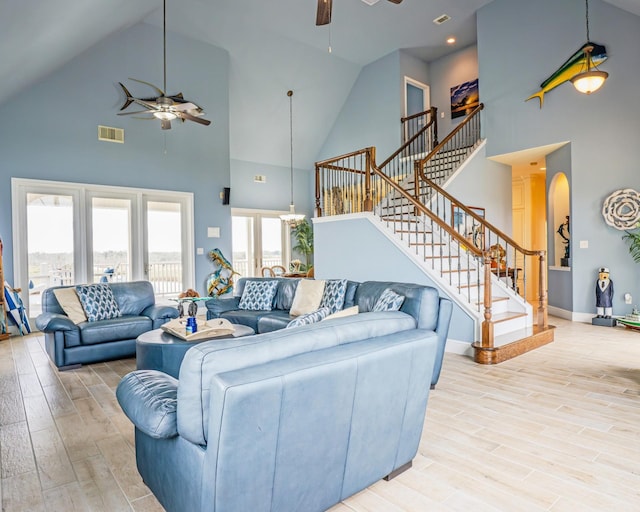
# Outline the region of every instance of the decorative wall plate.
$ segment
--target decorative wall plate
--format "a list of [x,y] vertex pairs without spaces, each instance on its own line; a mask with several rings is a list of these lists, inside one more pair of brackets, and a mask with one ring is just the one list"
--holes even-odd
[[602,213],[606,223],[611,226],[619,230],[625,230],[637,228],[640,221],[640,193],[632,189],[624,189],[614,192],[604,200],[602,209]]

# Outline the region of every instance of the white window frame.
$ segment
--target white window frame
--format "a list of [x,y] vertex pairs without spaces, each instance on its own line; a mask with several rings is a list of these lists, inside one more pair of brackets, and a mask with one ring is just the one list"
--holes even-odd
[[74,206],[73,212],[74,234],[74,274],[76,282],[85,283],[92,279],[92,254],[90,250],[92,237],[91,212],[91,197],[111,197],[131,200],[131,218],[132,268],[131,279],[136,280],[146,280],[146,269],[144,240],[146,239],[145,208],[147,201],[163,201],[180,203],[182,214],[182,244],[183,282],[185,286],[195,281],[194,228],[194,193],[126,187],[18,178],[12,178],[12,222],[14,257],[14,281],[18,287],[28,291],[27,237],[23,235],[27,232],[27,219],[26,198],[28,193],[41,193],[73,196]]

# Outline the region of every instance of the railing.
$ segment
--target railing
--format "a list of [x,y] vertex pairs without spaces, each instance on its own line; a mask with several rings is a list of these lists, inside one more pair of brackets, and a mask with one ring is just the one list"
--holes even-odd
[[[415,168],[420,170],[420,176],[427,178],[439,185],[443,185],[451,175],[473,151],[481,139],[480,111],[485,107],[481,103],[449,134],[440,142],[426,156],[415,163]],[[422,198],[423,202],[427,204],[426,192],[420,188],[419,180],[415,180],[414,196]]]
[[[425,154],[438,144],[437,107],[432,107],[425,111],[401,118],[401,122],[403,138],[403,145],[415,138],[415,144],[410,155]],[[430,129],[426,131],[423,129],[431,125]]]
[[[411,156],[415,144],[429,128],[429,124],[412,135],[403,146],[380,165],[376,165],[375,148],[371,147],[316,163],[316,216],[323,216],[372,211],[375,207],[381,217],[427,264],[460,293],[469,304],[480,312],[484,309],[484,321],[482,325],[482,347],[493,347],[492,290],[492,277],[503,281],[515,293],[526,297],[529,276],[537,273],[538,283],[537,325],[547,329],[545,266],[545,252],[526,250],[505,234],[443,190],[440,186],[474,149],[480,141],[480,105],[450,134],[423,158],[417,159]],[[456,212],[469,218],[475,230],[469,239],[467,232],[457,231],[453,216]],[[408,169],[413,164],[413,173]]]

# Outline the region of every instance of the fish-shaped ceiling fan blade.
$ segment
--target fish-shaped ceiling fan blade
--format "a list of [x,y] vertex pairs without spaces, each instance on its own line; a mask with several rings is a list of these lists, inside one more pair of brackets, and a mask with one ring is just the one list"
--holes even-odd
[[317,5],[317,10],[316,25],[319,26],[325,25],[331,23],[332,0],[318,0]]

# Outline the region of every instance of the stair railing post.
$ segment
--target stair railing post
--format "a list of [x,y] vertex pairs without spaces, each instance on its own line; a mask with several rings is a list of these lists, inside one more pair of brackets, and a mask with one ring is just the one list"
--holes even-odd
[[320,167],[316,164],[315,181],[315,195],[316,217],[322,217],[321,199],[320,188]]
[[364,211],[373,211],[373,204],[371,192],[371,186],[372,164],[375,160],[375,146],[367,149],[366,155],[366,159],[365,180],[365,190]]
[[539,255],[539,304],[537,314],[537,327],[546,329],[548,327],[547,296],[545,254],[542,250]]
[[431,117],[433,121],[433,144],[431,148],[432,151],[434,147],[439,144],[438,137],[438,128],[437,111],[438,111],[437,107],[431,107]]
[[490,251],[483,252],[484,262],[484,320],[482,324],[482,337],[481,344],[483,348],[492,348],[494,341],[494,326],[492,320],[492,304],[491,281],[491,265],[492,261],[495,261],[495,255]]

